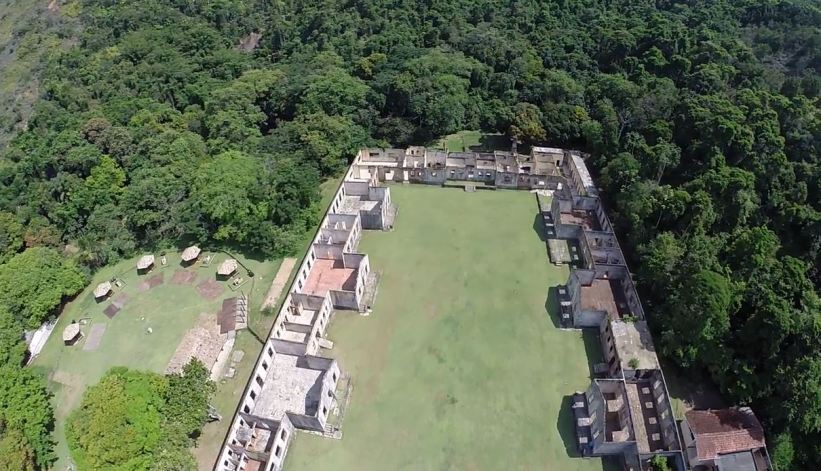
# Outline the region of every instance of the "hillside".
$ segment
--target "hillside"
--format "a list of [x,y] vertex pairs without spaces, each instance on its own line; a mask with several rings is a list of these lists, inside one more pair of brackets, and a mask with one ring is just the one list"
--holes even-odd
[[77,2],[66,2],[39,0],[0,0],[0,68],[3,72],[0,76],[0,148],[4,147],[15,132],[26,128],[35,101],[41,93],[39,77],[45,62],[51,55],[72,45],[77,23],[75,18],[78,6]]

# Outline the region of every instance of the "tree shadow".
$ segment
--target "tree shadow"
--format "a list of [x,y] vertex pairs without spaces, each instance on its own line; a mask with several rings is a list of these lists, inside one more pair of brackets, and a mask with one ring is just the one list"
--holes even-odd
[[582,458],[578,449],[576,439],[577,441],[574,415],[572,407],[573,399],[573,395],[565,395],[562,399],[557,419],[556,427],[564,445],[565,451],[568,457],[573,458]]
[[503,134],[488,134],[484,133],[480,136],[478,145],[469,146],[470,150],[475,152],[482,151],[492,151],[496,150],[507,151],[511,150],[511,141],[509,137]]
[[695,368],[683,369],[668,360],[660,360],[669,394],[673,400],[674,412],[678,418],[683,415],[684,410],[676,410],[680,403],[684,408],[705,409],[718,409],[727,407],[727,404],[707,372]]

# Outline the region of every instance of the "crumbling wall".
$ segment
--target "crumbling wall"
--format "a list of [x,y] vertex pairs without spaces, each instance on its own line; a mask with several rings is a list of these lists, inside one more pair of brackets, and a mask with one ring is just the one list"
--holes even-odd
[[343,255],[343,247],[335,245],[330,244],[318,243],[313,243],[313,249],[316,257],[320,259],[337,260],[342,259]]

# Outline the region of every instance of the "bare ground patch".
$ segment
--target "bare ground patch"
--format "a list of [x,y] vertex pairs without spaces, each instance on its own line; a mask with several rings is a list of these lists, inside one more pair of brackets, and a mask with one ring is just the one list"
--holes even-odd
[[139,292],[145,292],[153,288],[162,284],[164,280],[163,273],[158,273],[145,280],[140,282],[137,288]]
[[129,302],[131,298],[124,292],[120,292],[113,297],[110,303],[115,306],[119,309],[121,309]]
[[122,309],[115,304],[111,304],[104,309],[103,312],[109,319],[111,319]]
[[282,262],[274,279],[266,295],[266,297],[262,305],[263,309],[275,306],[281,293],[285,287],[297,261],[295,258],[285,258]]
[[171,279],[171,284],[182,285],[188,285],[193,284],[197,277],[196,272],[190,270],[182,269],[177,269],[174,273]]
[[106,324],[93,324],[87,336],[85,343],[83,347],[83,351],[96,351],[100,344],[106,329]]
[[74,407],[78,402],[84,390],[85,379],[80,375],[71,373],[61,370],[56,370],[48,377],[51,381],[59,384],[64,393],[63,406],[56,408],[56,413],[60,415],[67,415]]
[[222,285],[215,280],[207,280],[202,282],[197,285],[197,290],[204,299],[213,300],[217,298],[223,293],[224,289]]
[[197,358],[210,370],[213,366],[221,349],[225,343],[226,337],[221,335],[213,316],[206,313],[201,313],[195,326],[188,330],[178,345],[177,348],[167,366],[166,373],[179,373],[192,358]]

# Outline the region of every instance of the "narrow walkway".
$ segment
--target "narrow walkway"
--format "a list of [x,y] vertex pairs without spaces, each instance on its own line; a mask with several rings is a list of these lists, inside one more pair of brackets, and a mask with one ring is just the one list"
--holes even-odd
[[297,261],[297,258],[284,258],[281,264],[262,305],[262,310],[271,307],[275,307],[281,293],[288,281],[291,273]]

